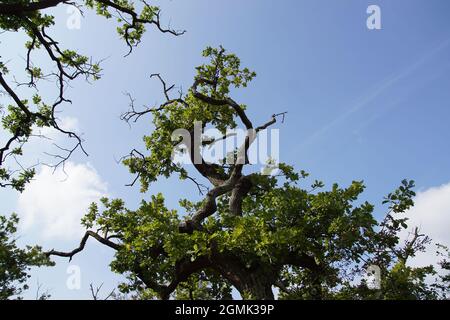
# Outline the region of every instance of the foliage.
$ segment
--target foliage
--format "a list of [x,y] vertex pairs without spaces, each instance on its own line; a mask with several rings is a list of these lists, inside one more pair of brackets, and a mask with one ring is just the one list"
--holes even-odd
[[[58,147],[60,154],[53,155],[57,162],[53,166],[61,165],[79,148],[85,153],[81,138],[75,133],[61,127],[57,115],[62,105],[71,102],[66,96],[66,89],[73,80],[83,77],[87,81],[94,81],[100,79],[102,70],[99,62],[93,62],[89,56],[70,49],[62,48],[57,39],[53,39],[49,31],[55,24],[55,17],[45,10],[57,6],[72,6],[81,11],[85,8],[93,10],[99,15],[108,18],[117,17],[118,26],[117,31],[120,37],[124,39],[130,51],[139,44],[145,31],[146,25],[151,25],[163,32],[179,35],[183,33],[161,27],[160,20],[160,12],[158,7],[149,5],[144,1],[138,1],[138,5],[128,0],[94,0],[62,1],[7,0],[0,3],[0,28],[1,32],[23,33],[29,38],[25,43],[25,75],[10,74],[6,61],[0,61],[0,84],[5,94],[11,99],[10,103],[0,107],[2,128],[5,133],[6,140],[0,142],[0,187],[10,187],[21,192],[34,175],[35,171],[33,167],[24,167],[17,161],[22,156],[23,146],[33,137],[42,138],[39,128],[50,127],[73,139],[75,144],[72,148]],[[56,98],[52,97],[46,102],[39,92],[41,81],[53,82],[57,85]],[[33,58],[43,52],[52,67],[43,67],[48,64],[41,58],[40,63],[35,66]],[[8,77],[12,78],[17,84],[17,88],[12,87]],[[20,98],[21,94],[27,94],[30,98]],[[24,76],[26,80],[22,82],[15,79],[23,79]]]
[[[407,240],[402,240],[402,234],[408,227],[404,213],[413,206],[414,182],[404,180],[398,189],[388,195],[383,202],[389,211],[379,223],[375,218],[374,205],[359,199],[365,187],[362,181],[355,181],[344,188],[334,183],[329,190],[322,181],[315,181],[307,188],[308,174],[283,163],[278,165],[278,174],[269,175],[254,173],[244,174],[242,170],[248,163],[208,163],[202,160],[192,166],[212,185],[201,202],[193,202],[182,198],[179,205],[186,211],[180,213],[166,207],[162,193],[154,195],[147,201],[143,201],[137,210],[129,210],[121,199],[102,199],[101,206],[93,203],[83,222],[86,228],[98,230],[92,237],[116,250],[111,266],[112,271],[128,275],[128,281],[118,288],[125,294],[133,293],[143,299],[166,298],[216,299],[229,298],[232,285],[247,299],[274,299],[273,287],[279,287],[279,299],[423,299],[438,298],[437,288],[426,281],[436,273],[432,266],[410,267],[407,260],[425,249],[430,240],[416,228]],[[171,133],[183,127],[191,138],[195,121],[200,121],[203,127],[214,126],[224,134],[227,128],[235,128],[239,119],[248,129],[257,131],[276,122],[276,114],[267,124],[254,128],[246,113],[246,107],[235,102],[230,96],[231,88],[245,87],[256,74],[240,66],[240,59],[221,48],[207,48],[203,53],[210,63],[198,67],[194,83],[185,96],[171,99],[168,94],[170,90],[161,78],[167,101],[160,106],[140,112],[133,110],[127,116],[127,120],[149,113],[153,114],[154,132],[144,138],[150,155],[131,156],[123,162],[141,179],[142,192],[161,176],[167,177],[177,172],[182,180],[189,178],[187,168],[173,162],[173,149],[180,142]],[[364,278],[365,270],[371,265],[379,266],[382,275],[381,289],[372,289]],[[184,151],[193,159],[205,145],[203,139],[198,146],[184,145]],[[246,151],[252,140],[249,135],[240,149]],[[71,257],[80,250],[68,253],[52,252],[51,254]]]
[[[37,246],[32,247],[28,246],[24,249],[18,248],[16,243],[15,234],[17,230],[18,219],[17,215],[13,214],[8,218],[0,215],[0,300],[8,299],[13,297],[17,297],[25,290],[29,288],[26,282],[29,277],[28,272],[32,266],[51,266],[53,264],[46,255],[42,252],[41,247]],[[48,296],[44,295],[42,297],[46,298]]]

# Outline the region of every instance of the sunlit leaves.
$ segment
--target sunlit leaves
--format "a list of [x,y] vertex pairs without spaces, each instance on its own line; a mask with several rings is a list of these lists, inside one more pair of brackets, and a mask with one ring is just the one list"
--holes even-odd
[[49,266],[54,265],[42,251],[41,247],[35,246],[34,247],[28,246],[24,249],[17,247],[16,240],[17,225],[19,220],[17,215],[13,214],[8,218],[0,215],[0,300],[6,299],[14,297],[17,298],[22,292],[28,288],[26,281],[30,277],[29,272],[31,266]]
[[[152,111],[154,129],[151,134],[144,137],[144,141],[149,154],[144,157],[132,157],[124,160],[124,164],[129,167],[130,173],[139,174],[141,186],[141,191],[145,192],[151,183],[157,180],[160,176],[167,177],[174,173],[179,173],[181,179],[186,179],[186,172],[173,162],[174,151],[176,142],[172,136],[177,129],[184,129],[189,132],[193,130],[195,121],[201,123],[202,127],[212,126],[224,134],[229,129],[233,129],[237,127],[236,119],[237,115],[234,109],[226,105],[211,105],[195,97],[191,90],[181,99],[175,99]],[[207,80],[197,89],[215,99],[227,99],[231,87],[247,86],[248,82],[256,75],[247,68],[241,69],[239,58],[235,55],[227,53],[222,47],[218,48],[207,47],[202,54],[210,62],[197,67],[196,79],[202,79]]]
[[407,181],[409,180],[403,180],[401,186],[391,194],[390,192],[383,202],[384,203],[388,203],[392,211],[397,213],[402,212],[410,208],[413,204],[412,197],[415,196],[415,192],[412,189],[414,188],[415,184],[413,180]]
[[197,67],[197,77],[210,80],[214,82],[214,85],[202,87],[202,92],[216,98],[220,99],[226,97],[230,91],[230,86],[237,88],[241,87],[246,87],[249,82],[256,76],[256,73],[246,68],[241,69],[240,66],[241,63],[239,58],[234,54],[227,54],[223,47],[216,48],[208,47],[202,53],[204,57],[209,58],[211,62]]
[[[58,39],[53,39],[51,27],[55,24],[55,17],[47,10],[31,10],[30,5],[47,9],[58,6],[74,6],[81,10],[85,7],[92,9],[99,15],[107,18],[116,17],[119,22],[118,33],[130,48],[137,45],[140,41],[145,31],[144,25],[149,24],[154,26],[163,32],[169,32],[174,35],[183,34],[162,28],[159,23],[159,7],[149,5],[144,1],[137,1],[121,0],[102,1],[90,0],[71,3],[63,1],[38,3],[33,0],[24,0],[16,1],[4,0],[1,5],[10,3],[18,6],[11,6],[12,11],[0,15],[0,30],[8,32],[24,32],[29,38],[24,44],[26,51],[21,55],[26,57],[25,67],[27,79],[25,83],[21,83],[35,92],[39,91],[39,82],[43,80],[56,82],[57,86],[56,96],[45,101],[40,97],[33,97],[34,106],[28,105],[25,98],[22,106],[13,106],[2,110],[2,126],[11,133],[11,142],[2,147],[0,165],[4,165],[4,157],[10,146],[15,143],[22,143],[31,133],[33,127],[52,127],[58,130],[57,119],[54,114],[57,106],[70,101],[66,96],[66,88],[72,80],[82,77],[87,81],[100,79],[102,71],[98,62],[93,62],[89,56],[72,49],[64,48]],[[8,74],[8,69],[5,61],[0,61],[0,71],[2,76]],[[41,52],[45,54],[52,65],[42,60],[38,63],[34,60]],[[9,93],[16,90],[10,85],[11,79],[5,79],[4,89]],[[0,187],[18,185],[12,182],[12,178],[7,181],[0,181]],[[70,137],[74,137],[81,141],[75,132],[65,133]],[[20,81],[21,77],[16,74],[12,75],[15,81]],[[21,171],[12,169],[10,173]],[[11,94],[16,101],[20,99]],[[24,112],[29,107],[30,113]],[[22,92],[14,94],[20,96]],[[80,143],[76,147],[82,147]]]
[[[227,196],[220,198],[217,215],[210,216],[203,223],[204,230],[187,234],[178,232],[178,224],[182,219],[177,213],[166,208],[161,195],[153,196],[151,202],[143,202],[137,211],[126,210],[121,200],[102,200],[103,212],[94,204],[84,221],[87,227],[95,226],[119,233],[125,249],[119,250],[111,266],[115,272],[135,272],[137,263],[160,281],[167,282],[173,275],[173,269],[178,261],[194,261],[201,256],[211,256],[213,246],[220,252],[233,252],[249,268],[256,263],[269,269],[282,263],[289,252],[306,253],[313,256],[317,264],[328,271],[321,275],[323,284],[329,286],[322,292],[329,297],[341,298],[350,294],[362,294],[360,289],[354,288],[340,272],[351,264],[356,268],[361,267],[362,257],[369,258],[382,248],[389,250],[397,245],[399,236],[397,232],[383,236],[377,232],[378,224],[373,215],[374,206],[367,202],[357,202],[364,189],[362,181],[355,181],[343,189],[335,183],[330,189],[312,192],[295,185],[301,179],[305,179],[309,176],[304,170],[297,173],[289,166],[282,163],[280,167],[282,174],[277,177],[254,174],[251,181],[258,187],[244,201],[243,216],[231,216],[228,211]],[[301,288],[311,286],[315,279],[310,271],[291,267],[290,273],[279,273],[279,280],[297,288],[294,296],[305,298],[315,296],[313,292]],[[390,260],[387,265],[392,267],[393,283],[411,283],[412,279],[420,279],[434,271],[430,268],[397,270],[390,264],[397,260]],[[198,294],[207,290],[197,275],[180,285],[177,295],[182,298],[189,288]],[[184,199],[179,204],[186,210],[186,214],[193,213],[201,205]],[[414,194],[401,187],[394,194],[408,204]],[[150,292],[137,285],[135,280],[132,285],[121,285],[124,292],[131,290],[143,290],[142,295]],[[410,293],[415,296],[423,293],[430,288],[421,285],[409,288]],[[153,255],[151,249],[160,244],[165,254]],[[313,185],[314,189],[324,189],[324,184],[316,181]],[[396,293],[385,284],[391,295]],[[342,289],[333,292],[338,284]],[[366,293],[368,298],[372,293],[369,289]],[[290,296],[281,294],[286,299]]]

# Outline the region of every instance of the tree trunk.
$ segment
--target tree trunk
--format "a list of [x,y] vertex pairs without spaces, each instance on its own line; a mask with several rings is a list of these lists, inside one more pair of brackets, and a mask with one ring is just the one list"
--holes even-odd
[[274,296],[272,290],[272,285],[275,280],[275,276],[278,272],[266,266],[258,264],[254,265],[250,268],[244,263],[241,260],[238,256],[226,251],[219,252],[213,244],[212,249],[212,256],[211,254],[212,263],[211,267],[221,274],[226,279],[239,291],[243,299],[252,299],[273,300]]
[[240,284],[235,286],[240,293],[243,299],[270,300],[274,300],[274,297],[272,289],[272,285],[270,281],[267,280],[271,277],[267,277],[263,274],[259,273],[251,273],[246,277],[242,279]]

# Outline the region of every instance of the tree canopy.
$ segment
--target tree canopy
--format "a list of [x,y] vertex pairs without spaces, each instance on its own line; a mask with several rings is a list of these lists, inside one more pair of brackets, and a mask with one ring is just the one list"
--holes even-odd
[[[406,239],[401,239],[402,232],[407,228],[407,218],[403,214],[413,205],[414,181],[403,180],[399,188],[385,198],[387,213],[380,223],[375,218],[373,204],[359,200],[365,188],[361,180],[344,187],[333,184],[329,190],[324,190],[324,183],[316,181],[309,187],[305,186],[308,176],[305,171],[296,172],[292,166],[280,163],[276,175],[252,171],[247,152],[259,132],[277,122],[277,115],[272,115],[266,123],[255,127],[247,114],[247,107],[231,99],[231,93],[235,88],[246,87],[256,74],[247,68],[242,68],[239,58],[221,48],[208,47],[202,53],[209,62],[196,68],[197,74],[190,89],[184,96],[170,97],[172,86],[168,87],[160,75],[155,75],[161,82],[167,101],[156,107],[138,111],[133,107],[124,116],[125,120],[137,119],[147,114],[153,115],[154,131],[144,138],[147,148],[147,155],[134,150],[123,162],[140,181],[143,193],[158,178],[176,174],[183,180],[195,183],[202,193],[201,185],[190,175],[191,168],[210,183],[201,202],[180,199],[181,212],[168,208],[161,193],[143,201],[137,210],[129,210],[122,199],[102,199],[100,204],[93,203],[82,222],[88,230],[77,248],[70,252],[50,251],[49,254],[71,258],[83,249],[89,237],[115,250],[115,257],[110,266],[112,271],[127,275],[129,281],[120,286],[122,293],[131,293],[141,298],[197,298],[228,299],[234,286],[245,299],[273,299],[275,286],[279,291],[279,299],[425,299],[441,297],[443,293],[427,282],[427,277],[435,274],[433,266],[409,267],[407,260],[422,251],[431,240],[417,229]],[[213,126],[223,134],[242,123],[248,131],[243,143],[219,163],[208,163],[202,156],[202,150],[218,140],[194,135],[196,121],[204,127]],[[382,276],[381,290],[375,290],[361,277],[371,264],[380,268]],[[184,166],[174,162],[174,151],[176,147],[188,155],[192,165]],[[184,134],[173,135],[178,128],[184,128]]]
[[[99,203],[93,203],[81,222],[87,229],[78,247],[69,252],[54,250],[43,253],[40,247],[18,248],[14,236],[18,219],[14,214],[9,219],[0,216],[0,300],[17,296],[26,288],[27,272],[31,266],[50,266],[50,256],[73,257],[84,249],[90,237],[116,252],[110,266],[112,271],[127,276],[127,281],[120,285],[121,293],[138,299],[232,299],[232,288],[236,288],[244,299],[410,299],[428,299],[449,298],[449,274],[438,274],[433,266],[412,267],[409,263],[410,259],[426,249],[432,240],[408,223],[406,213],[414,204],[414,181],[403,180],[398,188],[386,196],[382,208],[387,209],[383,219],[378,220],[374,205],[361,199],[365,187],[363,181],[355,181],[347,186],[331,185],[328,189],[322,181],[310,181],[308,173],[287,164],[269,162],[263,172],[253,169],[248,153],[259,133],[273,125],[286,114],[268,114],[266,123],[254,124],[249,115],[252,109],[232,98],[236,89],[247,87],[257,73],[241,65],[240,58],[221,47],[207,47],[203,52],[206,63],[197,67],[192,84],[187,92],[173,95],[174,85],[168,85],[159,73],[151,76],[162,84],[165,102],[152,108],[137,110],[134,105],[121,118],[127,122],[137,121],[142,117],[151,116],[155,129],[144,137],[146,151],[132,150],[122,162],[135,177],[131,185],[139,182],[143,194],[159,179],[175,175],[204,196],[201,201],[179,199],[180,210],[171,209],[160,192],[142,201],[138,209],[130,210],[124,200],[103,198]],[[140,0],[137,5],[127,0],[23,0],[17,1],[7,0],[0,3],[0,28],[6,32],[22,32],[29,38],[25,45],[25,81],[16,81],[19,77],[8,69],[8,62],[0,60],[0,84],[12,103],[1,107],[2,126],[8,137],[0,144],[0,186],[23,191],[35,172],[33,167],[25,168],[15,161],[8,165],[10,159],[18,160],[23,152],[22,147],[35,135],[35,128],[53,128],[75,141],[72,149],[60,148],[61,154],[55,155],[55,166],[61,165],[78,149],[86,153],[79,135],[62,127],[56,113],[64,104],[71,103],[65,90],[74,79],[99,80],[102,71],[100,64],[88,55],[62,47],[49,33],[56,20],[47,10],[59,6],[74,6],[80,9],[94,10],[100,16],[117,19],[119,36],[124,40],[130,52],[140,41],[147,25],[154,27],[163,33],[180,35],[184,32],[162,28],[159,9]],[[243,143],[217,162],[208,162],[203,155],[204,150],[228,138],[227,131],[243,125],[246,133]],[[53,81],[57,87],[53,100],[40,96],[38,90],[41,80]],[[380,271],[380,285],[374,288],[363,276],[372,267]],[[444,271],[449,271],[449,251],[444,245],[440,245],[441,266]],[[201,129],[216,128],[223,137],[212,138],[197,134],[198,123]],[[52,66],[49,70],[32,58],[38,51],[43,52]],[[188,158],[192,164],[185,166],[173,159],[176,152]]]

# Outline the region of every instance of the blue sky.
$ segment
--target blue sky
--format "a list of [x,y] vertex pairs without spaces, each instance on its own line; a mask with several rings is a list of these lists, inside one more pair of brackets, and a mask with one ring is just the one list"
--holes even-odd
[[[104,60],[102,79],[90,85],[80,81],[74,83],[68,94],[74,102],[72,106],[65,107],[61,117],[76,119],[76,128],[83,133],[89,158],[77,153],[71,160],[76,172],[88,171],[94,176],[87,185],[96,191],[87,198],[103,193],[124,199],[131,208],[136,207],[141,199],[149,197],[139,193],[139,187],[124,187],[133,178],[116,160],[135,147],[143,150],[141,136],[151,130],[151,118],[144,118],[131,129],[118,118],[129,106],[124,92],[131,92],[138,105],[162,102],[160,83],[149,79],[150,73],[159,73],[170,83],[174,83],[186,89],[191,85],[196,66],[203,63],[200,53],[208,45],[215,46],[222,45],[241,58],[242,64],[257,72],[257,76],[247,89],[233,92],[234,99],[249,106],[248,113],[255,123],[265,123],[273,113],[288,111],[285,122],[276,126],[280,131],[280,160],[311,173],[312,178],[323,180],[328,186],[334,182],[345,185],[354,180],[364,180],[367,186],[366,199],[376,204],[404,178],[414,179],[423,196],[436,189],[444,204],[439,207],[441,225],[448,226],[447,200],[450,194],[444,186],[450,183],[449,119],[450,115],[450,4],[447,0],[347,1],[320,0],[282,1],[249,0],[243,1],[172,0],[159,2],[163,10],[163,19],[175,28],[186,29],[187,34],[176,38],[149,30],[138,48],[126,59],[127,48],[115,33],[115,24],[86,11],[79,31],[65,28],[68,13],[56,8],[57,26],[50,31],[63,45]],[[89,282],[99,285],[104,282],[105,293],[120,281],[121,277],[110,272],[108,266],[113,252],[90,240],[85,251],[74,258],[71,264],[79,265],[82,272],[82,290],[68,290],[66,285],[68,261],[60,258],[54,268],[34,270],[27,298],[34,298],[37,280],[56,298],[89,298]],[[82,234],[64,237],[59,235],[45,236],[45,223],[39,224],[42,206],[36,206],[35,221],[39,227],[25,229],[20,233],[23,243],[40,243],[49,248],[72,249],[77,245]],[[168,207],[175,207],[179,197],[199,197],[192,184],[171,179],[151,186],[149,193],[161,192],[166,195]],[[25,53],[21,36],[3,34],[0,45],[2,56],[10,58],[10,65],[21,69]],[[18,209],[31,210],[33,197],[21,198],[14,192],[1,191],[0,210],[5,214],[14,211],[23,216]],[[382,30],[368,30],[366,26],[367,8],[371,3],[381,7]],[[49,184],[41,183],[34,188],[40,197],[52,197],[42,189]],[[78,210],[75,201],[54,209],[65,213],[71,205]],[[67,188],[62,181],[57,188],[64,189],[79,186],[75,180]],[[44,171],[41,179],[51,179]],[[431,233],[436,223],[429,222]],[[38,157],[40,150],[32,148]]]

